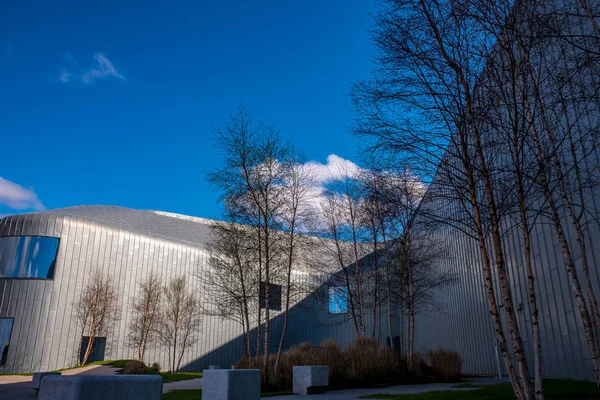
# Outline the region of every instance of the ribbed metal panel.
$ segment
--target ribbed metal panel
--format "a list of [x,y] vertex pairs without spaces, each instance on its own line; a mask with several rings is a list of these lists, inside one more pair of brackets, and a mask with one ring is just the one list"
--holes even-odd
[[[151,273],[159,274],[164,284],[176,277],[185,276],[191,289],[205,301],[209,300],[201,292],[200,283],[195,274],[207,266],[207,253],[204,246],[210,233],[209,221],[171,214],[126,209],[118,207],[87,206],[12,216],[0,220],[0,236],[27,235],[59,237],[60,241],[56,262],[55,278],[51,280],[0,279],[0,318],[15,318],[6,367],[0,367],[0,373],[16,373],[53,370],[75,365],[81,332],[77,330],[72,317],[73,303],[80,296],[92,269],[99,268],[111,276],[118,291],[121,318],[107,329],[106,359],[132,359],[136,357],[135,349],[130,347],[127,340],[132,303],[139,290],[138,283]],[[211,364],[230,366],[244,354],[241,327],[233,322],[212,317],[204,317],[201,325],[199,341],[186,352],[182,364],[186,370],[201,370]],[[353,328],[344,318],[328,314],[328,305],[313,294],[301,300],[302,305],[293,307],[290,312],[292,318],[285,341],[286,347],[305,341],[317,344],[333,336],[342,345],[351,343],[354,338]],[[283,322],[282,313],[272,312],[272,351],[276,351]],[[168,358],[165,348],[154,347],[147,350],[147,361],[168,365]],[[299,274],[297,279],[308,279],[307,274]],[[381,328],[383,341],[387,330],[385,326]]]

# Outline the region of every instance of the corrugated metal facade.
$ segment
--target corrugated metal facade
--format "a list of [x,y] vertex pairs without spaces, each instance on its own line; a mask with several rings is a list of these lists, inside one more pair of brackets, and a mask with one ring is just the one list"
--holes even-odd
[[[448,228],[438,236],[448,250],[447,258],[438,262],[436,268],[457,273],[458,283],[439,292],[438,296],[445,306],[445,310],[417,316],[416,331],[416,346],[418,351],[427,348],[445,347],[458,350],[463,358],[465,372],[485,374],[497,374],[499,365],[495,345],[496,340],[487,300],[479,250],[476,240],[458,231]],[[579,312],[552,222],[541,214],[532,227],[532,254],[542,342],[543,375],[549,378],[563,377],[593,380],[593,373]],[[505,217],[503,229],[504,237],[503,245],[515,306],[531,372],[534,364],[530,314],[528,298],[522,234],[517,221],[510,221]],[[587,191],[588,213],[583,221],[586,231],[588,258],[596,298],[600,292],[600,235],[599,222],[600,210],[597,198],[600,193],[597,189]],[[597,100],[587,105],[589,114],[583,116],[573,128],[575,132],[598,128],[597,118],[599,105]],[[565,211],[563,222],[580,279],[583,283],[580,261],[581,256],[572,224]],[[575,36],[591,31],[590,19],[578,18],[569,20],[565,17],[562,26],[566,33]],[[600,169],[600,155],[597,149],[581,163],[581,167],[596,180]],[[571,0],[555,0],[542,3],[551,11],[559,7],[573,7],[571,16],[576,14],[578,3]],[[552,64],[553,54],[562,55],[559,50],[548,45],[545,54],[547,59],[538,62]],[[598,76],[583,75],[576,78],[590,83],[591,87],[598,87]],[[447,204],[442,207],[448,214],[459,213],[458,204]],[[599,2],[591,1],[589,6],[596,10]],[[558,90],[548,84],[544,89],[550,92]],[[507,325],[504,320],[505,336],[510,337]],[[496,290],[498,304],[502,304],[498,290]],[[561,109],[557,114],[559,119],[564,117]],[[561,194],[554,193],[558,200]],[[494,135],[493,130],[486,134]],[[503,361],[501,367],[504,372]]]
[[[444,306],[443,311],[434,311],[417,316],[415,345],[417,350],[445,347],[457,350],[463,358],[465,373],[496,374],[498,370],[494,328],[490,317],[478,247],[476,241],[457,231],[444,237],[448,251],[448,258],[439,262],[436,267],[457,274],[458,283],[439,291],[437,295]],[[550,378],[567,377],[579,379],[593,379],[591,363],[578,310],[563,260],[560,247],[549,221],[541,220],[534,224],[532,238],[532,253],[541,329],[544,376]],[[504,245],[515,303],[518,311],[519,323],[531,368],[533,368],[533,352],[526,278],[523,257],[523,245],[521,236],[517,230],[513,230],[505,237]],[[590,266],[597,294],[600,287],[600,279],[597,262],[600,258],[600,247],[598,241],[600,234],[597,223],[592,221],[588,228]],[[577,249],[574,232],[568,232],[572,248]],[[504,323],[505,334],[509,333]]]
[[[60,238],[54,279],[0,279],[0,318],[14,318],[13,327],[6,366],[0,368],[0,373],[15,373],[52,370],[75,365],[80,336],[72,317],[74,299],[79,297],[92,269],[99,268],[112,277],[118,288],[120,318],[105,334],[107,341],[105,359],[135,359],[136,351],[128,345],[127,336],[132,303],[139,289],[137,284],[153,271],[166,283],[173,278],[185,276],[191,289],[197,293],[200,289],[200,281],[193,276],[197,269],[206,267],[207,255],[204,244],[209,233],[207,221],[169,214],[112,207],[89,206],[11,216],[0,219],[0,237],[26,235],[55,237]],[[237,361],[243,354],[242,330],[237,323],[214,317],[203,317],[199,341],[186,352],[182,364],[184,370],[200,370],[212,364],[228,366]],[[301,304],[291,309],[291,321],[285,346],[307,341],[317,344],[332,336],[345,345],[353,340],[354,333],[344,321],[344,316],[329,315],[326,302],[309,295]],[[281,313],[272,312],[272,351],[276,351],[283,321]],[[146,360],[168,366],[167,352],[158,346],[147,350]],[[197,246],[185,243],[196,239]],[[168,234],[178,240],[166,240]],[[154,237],[139,232],[150,231]],[[295,274],[301,277],[307,274]]]

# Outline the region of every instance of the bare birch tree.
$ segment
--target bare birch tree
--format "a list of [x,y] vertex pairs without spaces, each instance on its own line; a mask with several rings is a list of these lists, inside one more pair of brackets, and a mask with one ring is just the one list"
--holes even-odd
[[214,300],[201,308],[204,314],[238,322],[242,327],[244,342],[244,351],[247,358],[252,356],[250,336],[253,324],[257,317],[258,303],[257,295],[260,275],[257,270],[257,254],[253,241],[252,232],[249,227],[236,223],[236,215],[228,213],[226,222],[217,222],[212,226],[209,257],[207,267],[199,266],[195,274],[201,282],[207,297]]
[[307,229],[314,211],[310,204],[311,189],[315,186],[314,171],[309,167],[297,156],[296,152],[292,150],[288,159],[283,161],[287,163],[283,189],[284,203],[284,211],[281,216],[281,227],[284,238],[284,256],[285,268],[283,273],[285,282],[284,319],[274,366],[274,374],[278,374],[279,364],[289,323],[289,313],[290,307],[296,294],[306,294],[307,288],[305,284],[293,281],[293,267],[298,265],[299,254],[306,245],[306,239],[298,233]]
[[[271,286],[276,282],[287,282],[290,273],[289,260],[294,258],[293,252],[286,258],[284,250],[289,242],[293,248],[294,233],[290,242],[285,240],[291,236],[285,231],[293,227],[286,218],[294,196],[289,197],[289,188],[292,181],[293,152],[290,145],[283,141],[278,131],[270,125],[254,122],[245,107],[240,107],[230,118],[229,124],[214,130],[217,143],[223,154],[222,166],[209,173],[209,180],[221,190],[222,198],[239,222],[249,227],[249,231],[253,234],[257,257],[257,276],[259,305],[257,314],[257,356],[261,351],[260,335],[263,330],[262,348],[263,352],[263,378],[266,386],[269,381],[269,372],[268,363],[271,344]],[[281,235],[282,230],[289,235]],[[264,310],[264,325],[262,316]]]
[[151,345],[153,345],[158,337],[158,329],[160,322],[160,310],[162,290],[162,284],[158,276],[151,274],[139,283],[139,295],[134,299],[132,307],[132,316],[129,329],[129,337],[130,345],[137,350],[139,362],[145,362],[144,356],[147,348]]
[[[78,365],[85,365],[93,349],[94,339],[103,333],[107,327],[117,321],[119,316],[118,311],[117,291],[113,284],[110,276],[105,276],[100,269],[94,269],[91,273],[80,297],[74,301],[73,305],[74,309],[73,317],[77,325],[81,330],[81,337],[78,349]],[[83,336],[87,333],[88,337],[88,343],[82,356],[81,352],[83,343]]]
[[199,302],[195,295],[189,292],[185,277],[173,279],[167,286],[163,287],[163,298],[162,313],[160,321],[159,337],[161,342],[167,349],[169,360],[169,369],[170,373],[177,373],[181,365],[181,363],[186,351],[199,340],[201,317]]
[[[363,118],[358,124],[357,133],[376,138],[376,146],[401,154],[413,171],[424,174],[424,178],[441,182],[446,187],[428,195],[441,195],[442,199],[458,201],[461,218],[439,218],[466,233],[478,242],[487,292],[488,303],[503,357],[517,399],[533,399],[533,394],[529,380],[528,365],[514,306],[513,295],[507,269],[502,238],[503,199],[496,186],[494,178],[496,171],[490,158],[489,139],[482,130],[482,123],[480,98],[474,89],[495,43],[492,36],[471,16],[472,3],[459,4],[455,2],[439,0],[421,0],[417,1],[389,1],[377,20],[377,31],[375,39],[381,52],[376,81],[356,86],[355,99]],[[509,334],[505,335],[498,305],[492,266],[492,259],[498,282]]]

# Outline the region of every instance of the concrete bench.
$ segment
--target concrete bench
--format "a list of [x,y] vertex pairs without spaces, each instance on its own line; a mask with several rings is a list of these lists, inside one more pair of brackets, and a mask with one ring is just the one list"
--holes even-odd
[[38,400],[103,400],[107,399],[116,400],[135,400],[139,399],[154,400],[161,400],[163,383],[161,377],[157,375],[74,375],[70,376],[49,376],[42,379]]
[[36,390],[40,389],[42,379],[47,376],[58,376],[62,374],[61,372],[37,372],[33,374],[32,383],[32,388]]
[[202,393],[202,400],[259,400],[261,389],[261,377],[260,370],[256,369],[223,369],[219,370],[216,369],[212,370],[203,370]]
[[328,385],[328,366],[293,366],[293,394],[303,395],[324,393],[325,389]]

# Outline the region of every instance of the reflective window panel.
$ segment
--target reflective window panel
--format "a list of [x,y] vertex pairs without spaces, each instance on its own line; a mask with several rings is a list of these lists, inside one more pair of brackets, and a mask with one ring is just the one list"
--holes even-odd
[[57,252],[59,244],[59,239],[55,238],[35,236],[13,236],[11,237],[0,237],[0,278],[24,278],[53,279],[55,267]]
[[345,286],[338,286],[334,287],[329,287],[329,312],[334,314],[341,313],[348,313],[348,288]]

